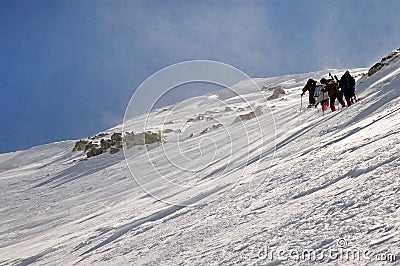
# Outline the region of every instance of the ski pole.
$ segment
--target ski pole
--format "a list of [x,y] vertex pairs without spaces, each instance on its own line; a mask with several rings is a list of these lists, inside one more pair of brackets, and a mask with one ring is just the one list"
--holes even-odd
[[354,94],[355,100],[357,103],[359,99],[356,89],[354,87],[355,96]]
[[300,113],[302,110],[302,99],[303,95],[301,95],[301,102]]

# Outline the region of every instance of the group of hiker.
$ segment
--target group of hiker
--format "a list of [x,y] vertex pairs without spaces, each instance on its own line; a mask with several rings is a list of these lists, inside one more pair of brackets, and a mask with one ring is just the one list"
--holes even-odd
[[[311,78],[307,82],[302,91],[301,96],[305,96],[304,95],[307,90],[309,93],[309,104],[308,108],[317,107],[319,103],[324,112],[330,105],[331,111],[336,111],[335,104],[336,98],[342,107],[351,106],[351,104],[356,102],[357,100],[355,89],[355,79],[350,75],[349,71],[346,71],[340,80],[336,76],[332,76],[329,72],[329,79],[321,78],[319,82]],[[346,102],[342,99],[345,98]]]

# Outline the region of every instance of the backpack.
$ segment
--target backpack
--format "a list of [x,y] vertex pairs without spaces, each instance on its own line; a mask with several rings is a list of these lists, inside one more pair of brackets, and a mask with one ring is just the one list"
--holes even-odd
[[324,89],[324,92],[328,92],[328,93],[330,97],[338,94],[339,90],[339,88],[338,83],[333,80],[330,80],[327,84]]
[[351,76],[349,76],[347,81],[348,83],[348,87],[352,88],[355,87],[355,79]]
[[307,88],[310,93],[314,92],[316,84],[316,81],[310,78],[307,82],[306,85]]
[[327,92],[324,92],[325,86],[323,85],[318,85],[315,87],[314,94],[314,98],[316,98],[316,103],[321,102],[329,98],[329,96]]
[[340,87],[344,90],[346,90],[350,88],[354,88],[355,86],[355,80],[347,71],[342,77],[340,81]]

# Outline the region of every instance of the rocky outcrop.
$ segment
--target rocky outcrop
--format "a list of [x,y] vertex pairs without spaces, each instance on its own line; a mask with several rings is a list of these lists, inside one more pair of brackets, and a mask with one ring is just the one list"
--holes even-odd
[[234,121],[234,123],[248,120],[252,119],[262,114],[263,113],[262,108],[258,106],[255,110],[247,114],[239,115]]
[[122,133],[114,133],[111,135],[111,139],[113,143],[115,143],[121,141],[122,141]]
[[205,116],[204,114],[200,114],[192,118],[187,119],[187,122],[192,122],[204,120]]
[[216,129],[223,126],[221,123],[216,123],[218,124],[215,124],[211,127],[214,129]]
[[118,148],[111,147],[110,150],[110,154],[114,154],[120,151],[120,149]]
[[368,70],[368,76],[371,76],[383,68],[384,64],[379,62],[380,63],[377,63]]
[[111,140],[109,140],[101,139],[100,144],[102,149],[104,150],[108,150],[111,146]]
[[105,151],[101,148],[98,148],[94,147],[90,149],[88,153],[87,151],[87,158],[91,158],[91,157],[99,155],[103,153]]
[[282,87],[278,86],[276,88],[275,86],[273,92],[271,96],[267,98],[267,100],[271,100],[279,98],[281,95],[285,95],[286,93],[284,89]]
[[395,50],[390,53],[385,57],[382,58],[381,61],[372,66],[368,71],[368,76],[372,76],[373,75],[379,71],[386,65],[387,65],[394,60],[400,58],[400,48],[396,50]]
[[73,149],[74,153],[76,151],[85,151],[87,150],[87,146],[90,142],[87,140],[79,140],[79,141],[75,143],[75,145]]
[[[122,149],[125,144],[127,148],[139,145],[151,144],[164,141],[160,132],[149,132],[136,133],[132,132],[126,132],[124,136],[122,136],[122,133],[116,132],[109,137],[106,137],[110,134],[101,133],[93,137],[91,137],[86,140],[80,140],[76,142],[72,152],[85,151],[87,158],[100,155],[109,151],[111,155],[117,153]],[[98,141],[98,138],[102,137],[100,141]]]
[[123,145],[122,144],[123,139],[122,138],[122,133],[113,133],[111,137],[111,146],[115,146],[116,148],[121,149]]
[[132,133],[127,132],[123,138],[123,142],[126,143],[128,149],[129,148],[139,145],[150,144],[159,142],[163,142],[162,136],[161,133],[157,132],[152,132],[148,131],[150,132],[144,132],[138,133],[130,132]]
[[108,134],[109,133],[102,132],[98,134],[89,138],[90,139],[92,140],[99,139],[106,137]]
[[202,135],[208,132],[209,130],[210,129],[206,128],[204,130],[200,132],[200,135]]

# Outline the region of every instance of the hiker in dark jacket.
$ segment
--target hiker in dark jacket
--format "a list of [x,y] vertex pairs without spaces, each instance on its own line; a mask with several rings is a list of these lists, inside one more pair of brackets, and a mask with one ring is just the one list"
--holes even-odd
[[303,96],[307,90],[309,93],[309,105],[308,107],[310,108],[315,106],[315,102],[314,93],[316,85],[316,81],[310,78],[307,82],[303,89],[302,88],[302,92],[301,96]]
[[328,79],[322,78],[320,81],[320,83],[325,85],[324,92],[328,92],[329,97],[330,101],[330,107],[332,112],[336,110],[335,105],[335,100],[338,99],[339,103],[343,106],[341,107],[346,107],[346,105],[343,99],[343,94],[339,89],[339,84],[333,79]]
[[353,97],[354,99],[355,97],[355,79],[350,75],[349,71],[346,71],[340,80],[339,85],[345,97],[347,104],[347,106],[351,106],[352,102],[354,103]]

